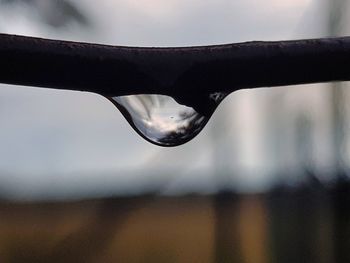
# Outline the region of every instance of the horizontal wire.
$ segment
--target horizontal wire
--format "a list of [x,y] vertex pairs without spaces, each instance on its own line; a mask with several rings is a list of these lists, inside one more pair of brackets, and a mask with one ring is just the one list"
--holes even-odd
[[350,37],[285,41],[267,42],[260,41],[212,46],[165,48],[124,47],[44,39],[4,34],[0,34],[0,82],[20,85],[94,92],[106,96],[117,96],[133,94],[160,94],[173,96],[179,101],[186,102],[216,92],[229,93],[239,89],[250,88],[279,86],[311,83],[350,80]]

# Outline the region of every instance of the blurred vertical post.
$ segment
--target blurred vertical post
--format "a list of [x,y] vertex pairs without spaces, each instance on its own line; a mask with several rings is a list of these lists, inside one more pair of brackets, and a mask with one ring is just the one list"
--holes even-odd
[[[349,245],[347,236],[350,234],[350,214],[348,210],[350,198],[349,197],[349,184],[345,170],[344,159],[344,135],[345,121],[344,117],[345,111],[345,102],[347,93],[345,89],[346,83],[331,83],[332,86],[330,90],[331,103],[331,111],[333,119],[333,146],[336,186],[334,190],[335,193],[331,196],[332,199],[334,236],[334,243],[333,241],[335,262],[350,262],[350,256],[348,252]],[[345,0],[329,0],[329,13],[328,32],[330,36],[337,36],[342,34],[344,29],[343,23],[347,15],[347,9],[350,1]]]
[[213,173],[218,191],[214,198],[213,206],[215,218],[215,224],[214,228],[215,234],[214,254],[215,262],[241,262],[240,248],[238,242],[238,234],[236,230],[236,212],[238,204],[237,196],[233,194],[230,182],[231,177],[229,163],[234,159],[234,149],[232,149],[232,141],[227,142],[227,129],[224,127],[229,123],[233,123],[236,121],[231,119],[228,120],[226,116],[233,116],[233,114],[225,114],[223,108],[219,108],[222,110],[217,111],[214,119],[213,117],[213,124],[210,132],[211,138],[210,145],[211,143],[213,166]]
[[[344,138],[344,97],[346,94],[344,88],[344,83],[339,82],[335,83],[330,83],[331,87],[330,92],[331,114],[333,123],[333,147],[334,165],[334,169],[338,177],[343,174],[343,154],[342,154]],[[341,35],[343,30],[342,21],[346,15],[346,8],[348,4],[348,0],[329,0],[329,18],[327,31],[328,31],[329,36],[334,37]]]

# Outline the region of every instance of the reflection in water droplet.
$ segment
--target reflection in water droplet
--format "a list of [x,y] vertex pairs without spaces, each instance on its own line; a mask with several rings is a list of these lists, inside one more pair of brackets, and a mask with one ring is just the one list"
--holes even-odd
[[[202,115],[192,108],[178,103],[171,97],[164,95],[129,95],[109,98],[121,112],[135,130],[145,139],[157,145],[164,146],[177,146],[189,141],[193,138],[203,129],[210,117]],[[214,101],[218,105],[225,96],[221,94],[221,95],[216,94],[214,95],[210,95],[209,100]]]

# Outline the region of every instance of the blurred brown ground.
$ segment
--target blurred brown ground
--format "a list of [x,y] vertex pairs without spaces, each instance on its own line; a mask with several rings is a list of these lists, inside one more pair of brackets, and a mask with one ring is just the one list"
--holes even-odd
[[[350,207],[346,198],[345,207],[335,207],[333,200],[336,195],[329,193],[299,193],[263,195],[236,195],[232,194],[211,196],[164,197],[147,196],[64,202],[18,203],[4,201],[0,203],[0,262],[201,262],[237,262],[256,263],[279,262],[350,262],[350,211],[343,208]],[[336,211],[340,208],[343,212]]]

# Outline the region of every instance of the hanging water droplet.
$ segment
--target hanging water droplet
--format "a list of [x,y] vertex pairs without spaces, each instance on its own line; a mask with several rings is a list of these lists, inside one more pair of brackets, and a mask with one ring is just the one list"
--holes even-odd
[[[113,103],[121,112],[137,133],[150,142],[162,146],[177,146],[189,141],[197,135],[204,127],[217,106],[226,95],[212,94],[205,103],[214,102],[215,106],[211,111],[204,114],[197,111],[192,107],[180,104],[171,97],[164,95],[134,95],[115,97],[109,98]],[[205,105],[201,105],[201,108],[205,108]]]

